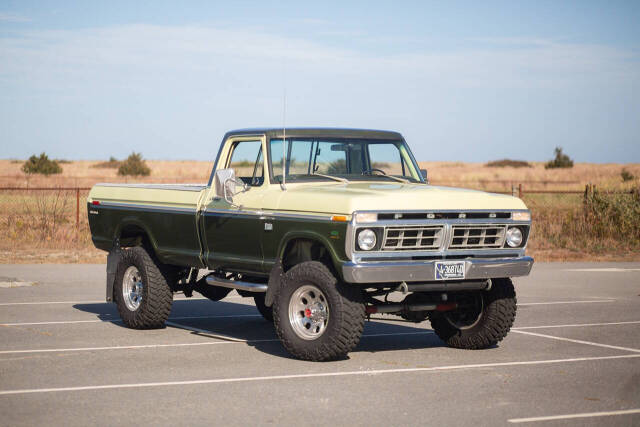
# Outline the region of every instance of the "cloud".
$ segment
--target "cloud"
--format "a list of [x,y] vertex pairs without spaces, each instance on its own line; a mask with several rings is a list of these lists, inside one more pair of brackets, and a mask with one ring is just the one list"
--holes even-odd
[[31,19],[28,18],[17,14],[4,12],[0,12],[0,22],[19,23],[24,23],[31,22]]
[[149,69],[198,73],[219,72],[231,69],[238,75],[272,74],[275,70],[319,78],[333,75],[337,78],[357,76],[362,81],[395,79],[417,81],[427,85],[450,85],[464,87],[548,87],[589,83],[601,83],[613,78],[620,82],[638,79],[638,57],[636,53],[606,46],[564,43],[541,39],[476,39],[486,44],[479,46],[473,43],[466,47],[444,52],[417,47],[410,52],[398,54],[334,47],[319,40],[311,40],[293,36],[285,37],[268,33],[193,26],[170,27],[147,25],[130,25],[118,27],[59,31],[26,31],[0,38],[0,54],[5,68],[0,74],[5,78],[39,75],[45,70],[51,75],[74,75],[127,68],[133,77],[138,73],[147,73]]
[[[616,125],[631,135],[637,135],[637,122],[625,122],[624,111],[637,111],[638,101],[630,96],[640,88],[640,58],[637,52],[609,46],[542,39],[477,39],[448,50],[417,40],[401,51],[344,44],[338,47],[321,37],[297,34],[284,36],[261,30],[243,30],[205,26],[130,25],[113,27],[66,30],[14,30],[0,35],[0,127],[7,130],[7,141],[50,140],[63,147],[77,141],[72,152],[83,152],[83,140],[108,148],[120,143],[124,154],[141,141],[146,141],[156,157],[194,156],[209,149],[212,135],[220,135],[231,127],[282,124],[282,93],[287,90],[287,123],[302,125],[355,126],[401,129],[407,136],[422,140],[449,141],[440,158],[476,159],[468,144],[484,145],[479,155],[486,156],[494,143],[515,150],[512,142],[515,134],[532,152],[539,148],[543,132],[555,135],[547,140],[550,147],[564,144],[573,132],[583,132],[581,144],[591,138],[593,147],[599,147],[596,137],[610,134]],[[494,147],[501,157],[513,155]],[[425,145],[423,159],[432,153]],[[190,147],[188,155],[178,147]],[[393,38],[384,43],[393,46]]]

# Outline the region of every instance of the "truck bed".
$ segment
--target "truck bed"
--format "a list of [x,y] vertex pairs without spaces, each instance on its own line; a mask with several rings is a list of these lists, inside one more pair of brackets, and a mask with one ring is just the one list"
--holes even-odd
[[149,237],[157,255],[163,262],[176,265],[195,266],[200,264],[201,248],[198,233],[196,212],[200,200],[207,188],[206,184],[122,184],[100,183],[93,187],[87,200],[89,213],[89,223],[94,243],[99,249],[110,250],[116,236],[121,235],[126,236],[129,229],[132,233],[142,228]]

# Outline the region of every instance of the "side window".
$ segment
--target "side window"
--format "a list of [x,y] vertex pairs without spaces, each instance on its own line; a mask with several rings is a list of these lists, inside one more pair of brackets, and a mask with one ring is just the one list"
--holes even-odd
[[249,141],[241,141],[235,144],[227,167],[234,169],[236,177],[240,179],[248,185],[259,186],[264,182],[264,172],[261,140],[253,140]]

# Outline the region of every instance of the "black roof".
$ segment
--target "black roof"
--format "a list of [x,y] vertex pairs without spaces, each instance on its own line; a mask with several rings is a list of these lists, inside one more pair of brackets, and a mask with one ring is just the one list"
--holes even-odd
[[[391,139],[395,140],[402,139],[402,135],[398,132],[381,130],[365,129],[339,128],[286,128],[286,137],[335,137],[356,138],[387,139]],[[278,137],[282,139],[283,133],[283,128],[247,128],[233,130],[226,133],[225,138],[238,135],[254,135],[263,134],[270,138]]]

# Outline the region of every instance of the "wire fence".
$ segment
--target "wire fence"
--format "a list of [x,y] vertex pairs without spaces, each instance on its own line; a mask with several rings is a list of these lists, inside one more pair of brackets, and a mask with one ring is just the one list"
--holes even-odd
[[0,250],[9,250],[30,247],[46,247],[62,249],[73,248],[84,245],[90,242],[86,204],[86,199],[89,193],[90,188],[74,187],[59,187],[53,188],[45,187],[35,188],[1,187],[0,192],[0,233],[4,238],[0,240]]
[[[77,239],[80,232],[88,229],[86,201],[90,187],[0,187],[0,231],[3,235],[28,240],[38,239],[43,240],[59,239],[64,242]],[[521,198],[527,195],[540,195],[544,194],[557,195],[586,195],[597,190],[595,185],[587,184],[584,190],[527,190],[523,184],[512,184],[509,192],[502,189],[483,189],[490,192],[508,194]],[[607,194],[632,194],[632,191],[612,191]]]

